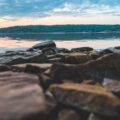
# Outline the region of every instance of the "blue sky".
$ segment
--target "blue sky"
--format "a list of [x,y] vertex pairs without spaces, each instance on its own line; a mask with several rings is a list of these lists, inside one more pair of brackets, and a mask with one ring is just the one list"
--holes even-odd
[[120,0],[0,0],[0,27],[8,26],[33,24],[79,24],[108,24],[120,24]]

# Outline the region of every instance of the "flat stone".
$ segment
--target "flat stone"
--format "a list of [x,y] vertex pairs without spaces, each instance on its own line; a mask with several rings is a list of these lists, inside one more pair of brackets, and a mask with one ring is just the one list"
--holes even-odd
[[37,76],[35,75],[23,73],[11,72],[4,72],[0,73],[0,120],[38,120],[46,120],[46,117],[49,112],[49,110],[52,108],[47,103],[43,92],[41,87],[39,85],[39,80]]
[[90,112],[97,113],[101,115],[108,116],[120,116],[120,99],[114,95],[105,88],[97,85],[89,85],[83,84],[67,83],[63,83],[65,84],[57,85],[52,85],[50,88],[50,90],[58,103],[59,104],[71,107],[73,107],[80,110],[84,110]]

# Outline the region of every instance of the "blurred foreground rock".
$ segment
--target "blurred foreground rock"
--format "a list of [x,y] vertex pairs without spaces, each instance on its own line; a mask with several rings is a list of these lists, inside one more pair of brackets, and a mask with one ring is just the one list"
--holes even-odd
[[66,84],[59,85],[55,85],[51,86],[50,90],[53,94],[53,95],[58,103],[59,104],[71,107],[79,110],[83,110],[91,112],[100,114],[100,115],[120,117],[120,99],[117,97],[113,95],[113,94],[103,87],[95,85],[90,85],[70,83],[64,83]]
[[9,72],[2,72],[4,73],[0,73],[0,120],[38,120],[46,120],[47,116],[54,106],[55,105],[50,104],[46,101],[45,96],[43,92],[41,87],[39,85],[39,80],[37,76],[30,74],[23,73]]
[[0,53],[0,120],[120,120],[120,46],[104,50],[97,51],[92,48],[86,47],[69,49],[63,48],[57,48],[56,44],[52,41],[48,41],[36,45],[32,47],[26,51],[9,51],[5,53]]

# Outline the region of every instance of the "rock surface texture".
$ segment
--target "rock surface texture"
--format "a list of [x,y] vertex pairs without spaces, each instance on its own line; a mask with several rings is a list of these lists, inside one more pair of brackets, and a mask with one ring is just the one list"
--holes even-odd
[[92,48],[88,47],[76,48],[69,50],[65,48],[57,48],[56,44],[52,41],[48,41],[33,46],[26,51],[8,51],[5,53],[0,53],[0,120],[120,120],[120,47],[109,48],[101,51],[97,51]]

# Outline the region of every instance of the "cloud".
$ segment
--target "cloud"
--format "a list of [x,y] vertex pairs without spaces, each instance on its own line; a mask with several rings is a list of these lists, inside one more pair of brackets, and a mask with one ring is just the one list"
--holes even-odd
[[73,16],[81,16],[86,15],[84,16],[102,15],[107,15],[116,16],[120,16],[120,11],[119,13],[120,5],[120,0],[83,0],[0,0],[0,16],[2,17],[6,16],[21,17],[27,17],[25,16],[32,17],[46,17],[54,15]]
[[53,10],[49,11],[49,14],[54,15],[60,15],[75,16],[87,16],[91,17],[96,16],[105,16],[103,15],[112,16],[120,16],[120,5],[113,6],[105,4],[92,4],[88,2],[87,2],[83,4],[78,5],[80,4],[68,3],[66,3],[62,6],[58,8],[54,8]]

